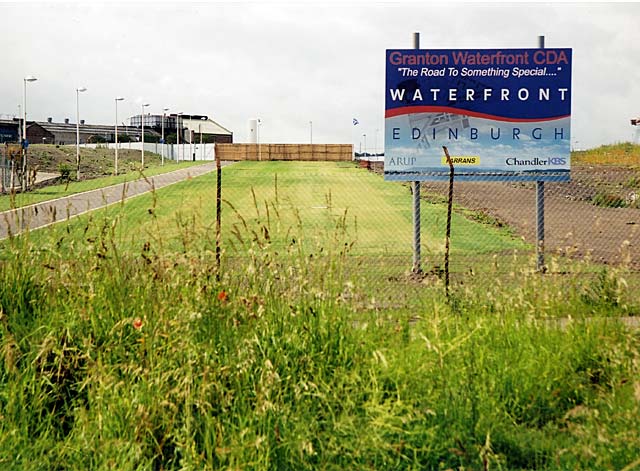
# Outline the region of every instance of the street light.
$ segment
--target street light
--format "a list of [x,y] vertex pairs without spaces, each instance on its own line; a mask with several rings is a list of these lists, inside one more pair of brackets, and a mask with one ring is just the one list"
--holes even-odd
[[[179,162],[180,160],[180,130],[181,132],[180,125],[180,120],[179,120],[183,113],[181,112],[176,114],[176,123],[177,143],[177,148],[176,146],[177,152],[177,157],[176,161]],[[183,153],[183,158],[184,156],[184,151]]]
[[[200,137],[201,155],[201,160],[204,160],[204,151],[203,144],[202,127],[202,122],[200,123],[199,124]],[[201,121],[205,121],[208,119],[205,117],[201,117]]]
[[312,146],[313,142],[313,125],[312,121],[309,121],[310,127],[310,143]]
[[26,172],[27,162],[27,149],[28,143],[26,137],[26,119],[27,115],[26,108],[27,99],[26,98],[27,82],[33,82],[38,79],[30,75],[23,79],[24,81],[23,108],[23,115],[22,138],[23,143],[22,148],[22,177],[23,179],[22,184],[22,188],[26,190],[27,184]]
[[192,115],[186,115],[189,117],[188,124],[189,146],[189,152],[192,157],[193,161],[195,161],[195,151],[193,143],[194,135],[194,130],[191,129],[192,123]]
[[169,108],[163,108],[162,123],[162,135],[161,139],[162,147],[162,166],[164,166],[165,152],[165,146],[164,127],[165,115]]
[[194,142],[193,144],[194,133],[195,131],[190,127],[194,124],[191,122],[193,119],[193,115],[189,115],[189,154],[195,163],[196,159],[196,150]]
[[364,142],[364,154],[366,157],[367,153],[367,149],[366,138],[366,134],[367,133],[363,134]]
[[261,152],[260,137],[260,133],[261,119],[259,118],[257,118],[257,123],[256,130],[257,134],[258,154],[258,160],[261,161]]
[[122,101],[125,99],[122,97],[115,97],[115,111],[116,115],[115,122],[115,151],[114,170],[114,174],[117,175],[118,173],[118,101]]
[[19,140],[22,140],[23,136],[23,132],[22,130],[23,126],[22,119],[23,115],[22,110],[22,104],[20,103],[17,105],[18,109],[18,136]]
[[77,108],[76,123],[76,167],[77,172],[76,176],[76,180],[80,180],[80,165],[79,136],[79,93],[87,90],[84,86],[76,89],[77,98],[76,101]]
[[142,143],[141,158],[142,171],[144,168],[144,108],[149,106],[149,103],[143,103],[141,106],[142,113],[141,114],[141,121],[142,127],[141,126],[142,131],[141,134],[142,140],[141,138]]

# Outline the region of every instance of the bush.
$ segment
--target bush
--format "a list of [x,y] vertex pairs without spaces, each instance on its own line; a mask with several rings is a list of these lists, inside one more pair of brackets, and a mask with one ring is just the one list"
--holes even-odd
[[59,166],[59,170],[61,178],[66,181],[70,180],[71,173],[72,169],[68,164],[64,163],[60,163]]

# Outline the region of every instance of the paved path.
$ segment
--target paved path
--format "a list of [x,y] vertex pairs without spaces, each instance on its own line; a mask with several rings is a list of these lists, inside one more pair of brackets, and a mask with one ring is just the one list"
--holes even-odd
[[[217,168],[213,161],[202,165],[186,168],[156,176],[85,192],[57,199],[31,205],[0,213],[0,239],[4,239],[10,235],[15,235],[27,229],[33,230],[57,222],[118,202],[124,199],[132,197],[182,181],[188,178],[202,175],[213,171]],[[223,166],[232,162],[222,162]]]
[[36,172],[36,177],[35,184],[40,183],[45,181],[50,180],[56,179],[60,177],[60,174],[58,173]]

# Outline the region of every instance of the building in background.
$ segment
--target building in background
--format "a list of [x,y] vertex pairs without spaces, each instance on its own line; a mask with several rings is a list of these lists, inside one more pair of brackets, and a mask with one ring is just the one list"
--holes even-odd
[[[185,143],[233,143],[233,133],[205,115],[172,114],[164,116],[165,143],[176,143],[176,119],[181,127],[180,142]],[[62,122],[54,122],[51,117],[44,121],[27,121],[27,139],[30,144],[45,144],[68,145],[75,144],[77,127],[68,117]],[[115,142],[115,124],[106,125],[88,124],[84,120],[80,120],[79,127],[79,138],[80,144],[93,143],[108,143]],[[123,142],[135,142],[141,140],[141,114],[129,118],[130,126],[118,125],[118,141]],[[15,143],[20,142],[20,118],[0,119],[0,143],[9,142]],[[162,115],[145,115],[145,141],[150,143],[155,142],[160,142],[162,133],[163,121]]]
[[[45,122],[28,122],[27,127],[27,139],[30,144],[48,144],[67,145],[76,143],[76,123],[71,123],[68,118],[64,120],[64,123],[55,123],[51,117]],[[103,143],[115,141],[115,125],[97,125],[87,124],[81,119],[79,127],[79,138],[80,144],[91,143]],[[120,142],[139,141],[141,136],[141,129],[136,127],[126,126],[118,126],[118,139]],[[145,131],[145,140],[152,142],[159,140],[160,135],[151,129]]]
[[0,119],[0,143],[15,143],[19,142],[20,138],[19,130],[20,128],[20,121],[17,117],[12,119]]
[[[181,129],[180,138],[180,142],[185,143],[199,143],[202,135],[202,143],[233,143],[233,133],[206,115],[191,115],[184,113],[179,116],[175,114],[164,115],[164,123],[165,141],[168,143],[176,143],[176,136],[177,120]],[[145,130],[145,137],[147,127],[157,133],[162,133],[163,120],[163,116],[159,114],[145,114],[144,120]],[[136,115],[129,118],[129,123],[131,127],[141,128],[141,115]]]

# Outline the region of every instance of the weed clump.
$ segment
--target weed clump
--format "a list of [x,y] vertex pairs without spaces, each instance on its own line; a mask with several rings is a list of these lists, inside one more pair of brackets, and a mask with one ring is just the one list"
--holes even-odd
[[612,194],[604,192],[597,192],[592,199],[592,203],[597,206],[605,207],[610,208],[622,208],[627,206],[627,203],[624,198],[617,195]]

